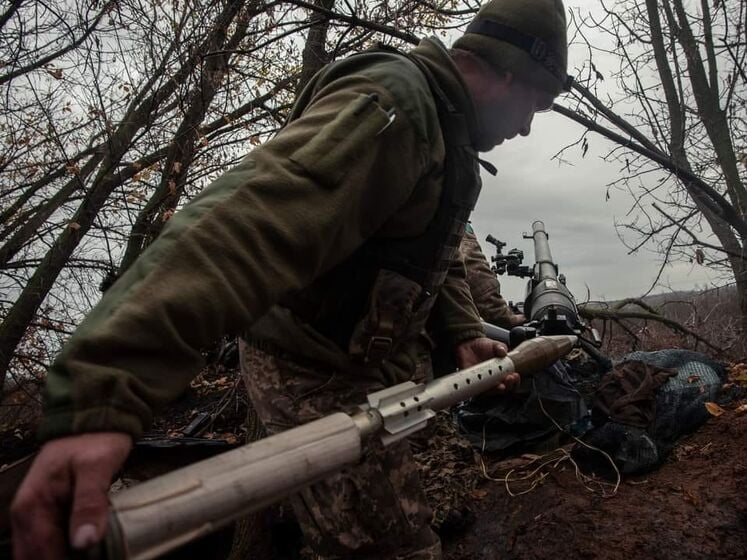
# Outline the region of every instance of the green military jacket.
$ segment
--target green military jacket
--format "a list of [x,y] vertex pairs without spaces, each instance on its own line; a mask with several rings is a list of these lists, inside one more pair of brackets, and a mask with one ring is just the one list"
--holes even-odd
[[[71,337],[48,372],[40,437],[46,439],[79,432],[119,430],[136,436],[149,426],[154,409],[177,397],[205,364],[200,350],[226,334],[252,333],[287,349],[346,368],[350,374],[397,380],[413,368],[412,349],[404,348],[376,372],[351,363],[343,352],[303,323],[286,308],[273,305],[308,286],[360,248],[368,238],[418,236],[430,221],[440,200],[445,149],[436,109],[426,78],[412,62],[396,54],[377,52],[356,56],[329,66],[301,97],[293,118],[274,138],[251,152],[240,164],[220,177],[173,217],[159,237],[105,295]],[[433,312],[444,336],[454,344],[483,334],[466,282],[463,263],[452,267]],[[410,53],[427,65],[448,97],[466,115],[471,138],[478,134],[474,108],[463,81],[445,49],[437,41],[426,40]]]

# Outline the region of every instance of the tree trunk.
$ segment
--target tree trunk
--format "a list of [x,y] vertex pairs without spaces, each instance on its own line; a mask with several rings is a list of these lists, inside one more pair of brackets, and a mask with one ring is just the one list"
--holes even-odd
[[[97,175],[72,220],[76,227],[66,227],[55,241],[8,313],[0,327],[0,393],[15,350],[40,306],[81,240],[91,227],[99,212],[112,192],[123,181],[116,167],[130,148],[137,132],[148,125],[152,116],[177,88],[192,74],[200,53],[204,52],[209,43],[203,41],[175,73],[170,80],[166,80],[155,92],[147,97],[143,91],[136,99],[141,102],[126,115],[108,143],[108,150]],[[237,1],[229,3],[217,17],[212,28],[228,28],[243,4]],[[148,84],[156,84],[155,79]]]
[[182,122],[177,130],[167,156],[159,186],[138,216],[131,231],[126,249],[119,268],[118,275],[122,275],[145,249],[159,234],[168,218],[168,212],[172,212],[176,209],[186,186],[190,167],[197,151],[197,142],[199,138],[199,128],[227,73],[229,53],[238,47],[245,37],[249,23],[251,18],[245,12],[245,17],[238,17],[238,23],[232,35],[227,42],[225,28],[216,28],[208,40],[210,52],[227,51],[222,54],[208,57],[204,63],[198,84],[190,93],[191,102],[187,108]]

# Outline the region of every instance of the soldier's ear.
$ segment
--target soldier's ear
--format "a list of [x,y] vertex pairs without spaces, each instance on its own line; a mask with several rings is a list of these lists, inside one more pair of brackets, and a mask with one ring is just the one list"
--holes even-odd
[[505,98],[511,90],[511,88],[515,81],[515,77],[511,72],[507,71],[499,73],[494,71],[491,75],[486,75],[483,90],[484,88],[485,96],[487,101],[495,101]]
[[454,56],[454,60],[475,101],[483,103],[490,103],[507,96],[510,86],[514,80],[514,75],[507,71],[500,72],[477,57],[470,55],[464,55],[457,51]]

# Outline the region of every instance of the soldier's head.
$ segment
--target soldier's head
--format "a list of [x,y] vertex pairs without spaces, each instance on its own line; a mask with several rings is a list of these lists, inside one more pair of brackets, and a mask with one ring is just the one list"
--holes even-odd
[[551,107],[553,99],[568,87],[566,21],[562,0],[492,0],[484,4],[463,35],[453,44],[452,55],[464,78],[476,104],[481,127],[480,150],[486,150],[518,134],[525,135],[529,133],[533,116],[537,112],[547,110]]

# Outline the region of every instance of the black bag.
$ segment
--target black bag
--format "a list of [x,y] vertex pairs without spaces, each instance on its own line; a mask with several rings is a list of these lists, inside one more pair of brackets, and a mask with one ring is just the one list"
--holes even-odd
[[456,413],[456,420],[461,432],[473,446],[481,451],[515,453],[538,451],[557,446],[558,429],[547,416],[552,417],[563,429],[568,430],[580,419],[588,414],[586,405],[578,391],[574,387],[573,380],[567,367],[560,361],[531,377],[523,378],[519,391],[505,396],[481,395],[460,406]]
[[[715,400],[726,378],[725,367],[700,353],[684,350],[671,349],[654,352],[635,352],[626,356],[602,379],[592,409],[592,417],[595,427],[583,437],[585,442],[608,453],[622,474],[640,474],[655,469],[666,459],[678,438],[697,429],[710,417],[704,403]],[[577,444],[573,450],[573,457],[587,469],[603,474],[610,474],[611,467],[601,453]]]

